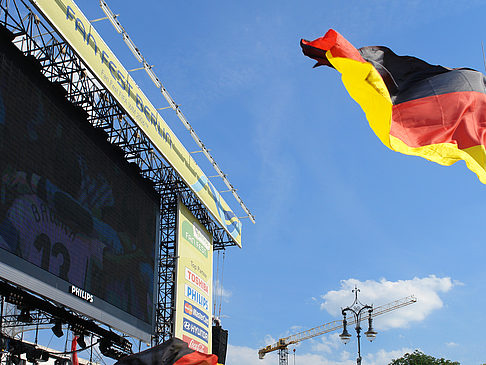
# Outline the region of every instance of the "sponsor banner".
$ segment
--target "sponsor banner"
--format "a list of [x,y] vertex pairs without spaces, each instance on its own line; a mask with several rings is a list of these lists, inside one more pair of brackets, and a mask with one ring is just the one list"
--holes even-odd
[[208,209],[218,222],[228,233],[236,244],[241,247],[241,233],[242,225],[228,205],[160,115],[130,75],[78,7],[73,0],[30,0],[50,22],[83,60],[98,79],[112,94],[131,118],[135,122]]
[[183,320],[183,330],[188,333],[202,340],[206,343],[208,342],[208,331],[203,328],[195,323],[185,318]]
[[210,250],[210,246],[208,237],[199,229],[196,221],[190,222],[185,220],[182,224],[182,234],[183,238],[197,249],[204,257],[208,258],[208,251]]
[[178,219],[176,252],[177,260],[176,275],[175,316],[174,337],[181,338],[195,348],[203,348],[210,352],[212,348],[212,282],[213,262],[212,237],[202,224],[197,220],[183,204],[179,201],[178,210]]
[[209,327],[209,318],[207,314],[197,308],[197,307],[186,301],[184,301],[184,313],[189,316],[197,320],[203,324],[207,327]]
[[204,353],[208,353],[208,347],[203,344],[200,342],[185,335],[183,335],[182,340],[187,343],[189,348],[190,348],[196,351]]
[[93,303],[94,299],[93,295],[73,285],[71,285],[70,288],[70,293],[83,299],[90,303]]
[[209,302],[207,298],[205,297],[195,289],[190,286],[186,284],[185,285],[185,296],[196,303],[200,306],[205,310],[208,311],[209,309]]
[[186,267],[185,270],[185,280],[193,284],[204,291],[204,293],[209,294],[209,287],[208,283],[201,278],[196,274]]

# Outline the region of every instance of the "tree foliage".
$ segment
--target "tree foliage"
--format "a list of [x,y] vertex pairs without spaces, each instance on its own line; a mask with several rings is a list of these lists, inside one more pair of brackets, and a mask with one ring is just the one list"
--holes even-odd
[[438,359],[431,356],[425,354],[418,350],[416,350],[412,353],[407,353],[402,357],[397,359],[393,359],[388,365],[460,365],[460,363],[442,358]]

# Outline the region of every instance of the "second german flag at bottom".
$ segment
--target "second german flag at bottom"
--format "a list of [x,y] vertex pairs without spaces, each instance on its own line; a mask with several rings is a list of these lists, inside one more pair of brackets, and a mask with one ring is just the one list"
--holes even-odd
[[206,354],[192,350],[188,346],[185,342],[177,338],[173,338],[159,345],[153,347],[145,351],[128,356],[119,360],[115,365],[216,365],[218,358],[216,355]]

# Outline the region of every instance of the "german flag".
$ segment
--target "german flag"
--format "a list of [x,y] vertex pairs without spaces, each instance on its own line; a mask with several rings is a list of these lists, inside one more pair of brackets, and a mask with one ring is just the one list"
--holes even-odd
[[386,146],[395,151],[405,154],[419,156],[443,165],[449,166],[460,160],[464,160],[468,168],[474,172],[482,183],[486,185],[486,78],[482,73],[468,68],[450,68],[430,64],[420,59],[409,56],[399,56],[387,47],[379,46],[371,46],[357,49],[335,30],[331,29],[324,36],[313,41],[301,40],[301,46],[304,54],[317,61],[314,67],[324,65],[336,68],[342,75],[342,82],[353,99],[361,106],[373,131]]
[[173,338],[161,344],[144,351],[125,357],[116,362],[115,365],[216,365],[218,358],[216,355],[205,354],[191,349],[188,347],[187,343],[177,338]]

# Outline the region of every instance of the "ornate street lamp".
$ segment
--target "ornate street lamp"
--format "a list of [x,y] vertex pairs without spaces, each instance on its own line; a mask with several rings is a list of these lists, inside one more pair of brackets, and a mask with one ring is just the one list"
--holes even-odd
[[343,319],[343,332],[339,336],[345,345],[347,344],[352,336],[351,336],[347,330],[347,319],[346,321],[347,312],[354,316],[354,318],[356,325],[355,329],[357,334],[358,354],[357,365],[361,365],[360,338],[361,328],[360,324],[363,312],[368,311],[368,329],[365,334],[371,343],[378,333],[373,329],[372,324],[372,317],[373,307],[369,305],[363,305],[358,299],[358,293],[360,290],[356,287],[352,292],[355,294],[355,299],[351,306],[342,309]]

